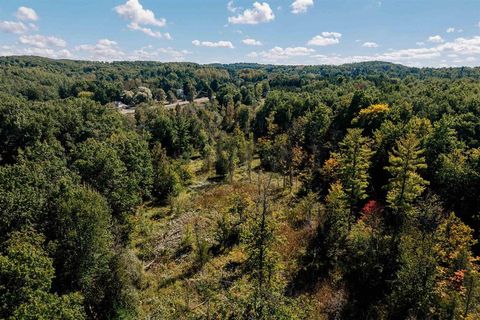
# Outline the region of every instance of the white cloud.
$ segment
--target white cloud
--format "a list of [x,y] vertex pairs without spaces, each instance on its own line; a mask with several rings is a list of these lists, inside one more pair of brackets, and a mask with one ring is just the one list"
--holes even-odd
[[475,66],[480,60],[480,36],[475,36],[470,38],[458,38],[453,41],[435,44],[431,47],[414,48],[396,49],[398,50],[390,49],[382,53],[367,55],[360,55],[344,56],[336,54],[324,55],[326,54],[318,54],[313,50],[304,47],[292,48],[286,48],[276,47],[270,50],[257,52],[252,52],[247,55],[252,61],[259,62],[277,64],[340,64],[367,61],[384,61],[419,67],[429,66],[433,67],[450,66]]
[[150,28],[145,27],[141,27],[138,23],[133,22],[128,25],[128,29],[140,31],[149,36],[157,38],[163,38],[169,40],[171,40],[172,39],[170,34],[168,33],[162,33],[158,31],[155,31]]
[[292,10],[290,11],[295,14],[305,13],[308,9],[310,7],[314,5],[314,1],[312,0],[295,0],[291,5]]
[[184,61],[186,56],[192,52],[185,50],[177,50],[170,47],[164,48],[154,48],[151,45],[134,51],[133,54],[128,57],[129,60],[158,61]]
[[446,31],[448,33],[452,33],[456,31],[457,30],[453,27],[449,27]]
[[[441,43],[429,48],[421,48],[392,50],[384,53],[368,56],[354,56],[337,58],[333,60],[340,63],[366,61],[377,60],[398,63],[415,66],[434,66],[438,67],[443,65],[447,66],[458,65],[458,66],[471,65],[475,65],[475,62],[479,60],[480,50],[480,36],[476,36],[471,38],[458,38],[451,42]],[[329,55],[328,59],[333,58]],[[448,59],[441,59],[443,58],[450,58]]]
[[28,26],[31,30],[36,31],[40,30],[39,29],[38,25],[37,25],[33,23],[29,23]]
[[24,55],[30,55],[47,57],[51,58],[58,59],[72,58],[72,55],[70,51],[66,49],[57,50],[50,48],[37,48],[33,47],[22,48],[14,46],[2,46],[0,49],[0,56]]
[[138,0],[128,0],[125,4],[115,7],[115,11],[122,17],[125,19],[130,20],[135,23],[145,25],[151,25],[159,27],[162,27],[166,25],[166,21],[164,18],[158,19],[156,18],[154,13],[150,10],[146,9],[145,10]]
[[322,36],[326,37],[341,38],[342,36],[342,34],[337,32],[322,32]]
[[319,64],[335,64],[335,65],[347,63],[370,61],[384,61],[403,64],[420,66],[422,60],[430,62],[432,58],[440,56],[436,53],[429,52],[424,49],[405,49],[403,50],[391,51],[386,53],[371,55],[344,56],[338,55],[314,55],[310,57],[314,59],[312,63]]
[[171,56],[177,58],[182,58],[186,55],[192,53],[187,50],[180,50],[180,51],[173,49],[170,47],[166,48],[161,48],[157,50],[157,52]]
[[125,55],[125,53],[119,49],[117,42],[107,39],[101,39],[95,44],[86,44],[75,47],[76,51],[82,52],[86,53],[86,57],[89,59],[94,60],[109,61],[122,59]]
[[412,49],[405,49],[395,50],[381,54],[377,56],[377,60],[391,61],[400,62],[407,61],[412,59],[419,60],[426,59],[430,59],[441,56],[439,52],[434,48],[414,48]]
[[21,44],[28,45],[38,48],[59,47],[63,48],[66,47],[66,43],[63,39],[56,37],[52,36],[34,35],[24,35],[20,36],[19,41]]
[[260,2],[255,2],[252,9],[246,9],[243,13],[236,16],[230,17],[228,19],[229,23],[236,24],[248,24],[252,25],[269,22],[274,20],[275,16],[272,10],[267,2],[259,3]]
[[247,56],[251,58],[259,58],[266,62],[271,63],[275,63],[279,61],[283,61],[287,60],[292,57],[304,57],[312,54],[316,51],[310,48],[302,47],[291,47],[283,48],[277,46],[267,51],[255,52],[250,52]]
[[327,55],[319,54],[317,55],[313,55],[310,57],[314,60],[312,60],[312,63],[317,64],[338,65],[348,63],[366,61],[373,60],[375,59],[369,59],[372,57],[368,56],[350,56],[344,57],[340,55]]
[[[411,64],[413,62],[421,60],[424,61],[428,61],[435,58],[445,57],[454,58],[462,56],[469,56],[470,58],[465,58],[464,62],[471,62],[466,59],[472,60],[471,56],[480,55],[480,36],[476,36],[471,38],[458,38],[453,41],[444,43],[437,44],[436,46],[429,48],[423,48],[409,49],[395,50],[375,56],[375,59],[396,62]],[[458,58],[456,64],[459,60]]]
[[24,24],[22,22],[6,21],[0,21],[0,31],[8,33],[19,34],[20,34],[24,33],[28,31],[28,27]]
[[393,50],[383,53],[372,55],[356,55],[352,56],[330,55],[312,55],[311,57],[315,59],[315,63],[330,64],[340,64],[367,61],[385,61],[410,65],[414,65],[422,61],[426,61],[430,62],[432,58],[440,57],[440,53],[434,50],[423,48],[417,48],[413,49],[409,49]]
[[378,44],[374,42],[364,42],[362,45],[362,47],[371,48],[377,48],[378,46]]
[[205,41],[193,40],[192,43],[195,46],[199,46],[215,48],[224,48],[233,49],[234,47],[231,41],[216,41],[218,42]]
[[439,35],[434,35],[436,36],[431,36],[428,38],[428,42],[437,43],[443,43],[444,41],[444,39]]
[[339,43],[342,36],[342,34],[337,32],[322,32],[321,35],[316,36],[310,40],[309,40],[307,44],[313,46],[325,46],[334,45]]
[[170,33],[162,33],[158,31],[153,30],[148,27],[144,27],[147,25],[158,27],[164,27],[166,24],[166,19],[162,18],[159,19],[155,17],[155,15],[153,11],[143,8],[142,4],[137,0],[127,0],[127,2],[114,8],[118,15],[127,20],[131,20],[128,26],[129,29],[142,32],[148,36],[158,38],[171,39]]
[[239,10],[241,9],[241,7],[237,7],[234,5],[234,1],[229,1],[227,4],[227,10],[232,13],[234,13]]
[[426,44],[423,42],[416,42],[416,45],[419,46],[423,46]]
[[451,42],[448,42],[435,47],[435,49],[442,52],[446,51],[447,52],[452,52],[461,55],[480,55],[480,36],[475,36],[471,38],[458,38]]
[[36,21],[38,20],[38,16],[34,9],[22,6],[20,7],[19,7],[16,13],[16,14],[17,19],[24,21]]
[[243,43],[250,46],[262,46],[262,43],[259,41],[251,38],[247,38],[247,39],[242,40],[242,44]]

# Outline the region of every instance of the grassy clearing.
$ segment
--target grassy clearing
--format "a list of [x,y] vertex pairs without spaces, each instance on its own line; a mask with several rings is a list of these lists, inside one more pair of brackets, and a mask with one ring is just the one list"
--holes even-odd
[[[144,265],[146,285],[140,292],[141,316],[149,319],[204,318],[230,300],[244,297],[250,288],[241,268],[247,256],[242,245],[238,243],[226,248],[219,245],[219,240],[222,236],[222,225],[229,223],[239,206],[253,208],[258,195],[258,175],[263,173],[259,171],[259,159],[254,159],[251,182],[244,166],[236,170],[233,184],[229,184],[212,180],[211,175],[202,171],[202,163],[198,160],[191,161],[188,165],[188,169],[192,174],[192,184],[164,206],[158,207],[147,206],[140,209],[135,218],[131,244],[132,248]],[[288,283],[298,266],[297,261],[312,236],[321,210],[317,207],[313,208],[294,197],[294,191],[283,190],[283,178],[273,174],[270,208],[278,234],[274,249],[280,257],[280,276],[284,283]],[[311,212],[308,218],[305,212]]]

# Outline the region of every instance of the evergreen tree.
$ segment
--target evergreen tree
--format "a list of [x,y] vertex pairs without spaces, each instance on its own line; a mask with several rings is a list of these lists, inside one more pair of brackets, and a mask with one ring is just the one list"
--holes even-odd
[[223,140],[226,137],[220,137],[217,139],[219,139],[216,144],[216,150],[215,171],[218,176],[224,177],[228,174],[229,170],[228,159],[228,154],[226,150],[224,145]]
[[371,141],[370,139],[362,136],[362,129],[349,129],[346,136],[340,144],[340,150],[337,156],[341,173],[341,181],[346,194],[350,212],[351,215],[355,214],[355,210],[360,201],[368,197],[366,192],[368,185],[369,176],[368,171],[370,164],[370,159],[373,153],[370,147]]
[[411,133],[406,136],[397,142],[396,148],[389,154],[389,166],[385,168],[391,175],[388,186],[387,201],[389,207],[397,213],[406,214],[411,211],[413,203],[423,192],[428,182],[419,175],[418,170],[426,168],[425,158],[422,156],[423,152],[419,145],[419,139]]
[[389,310],[391,319],[404,319],[410,317],[417,319],[429,319],[431,308],[434,306],[436,270],[438,267],[438,262],[436,261],[433,248],[434,244],[433,233],[424,233],[416,228],[413,228],[401,236],[399,248],[399,269],[396,274],[396,277],[392,284],[393,291],[389,298]]
[[330,270],[337,265],[338,261],[346,247],[346,240],[350,226],[354,217],[349,213],[348,202],[346,201],[347,195],[344,191],[341,184],[337,182],[331,185],[329,193],[326,198],[326,218],[322,229],[324,241],[321,246],[325,249],[325,269]]
[[196,90],[192,83],[189,81],[188,81],[184,83],[183,88],[183,92],[185,97],[187,101],[192,102],[193,102],[196,96]]
[[253,135],[249,135],[251,136],[246,140],[245,151],[245,159],[249,181],[251,182],[252,164],[254,154],[255,150],[255,144],[253,139]]
[[247,305],[243,315],[251,319],[290,319],[285,313],[284,300],[280,291],[276,271],[278,267],[278,258],[276,254],[272,249],[275,238],[274,233],[275,229],[269,202],[270,193],[271,175],[267,178],[258,176],[258,194],[254,211],[248,220],[242,234],[244,244],[246,245],[247,257],[246,266],[250,274],[253,291],[248,299]]
[[170,196],[175,196],[179,193],[181,186],[181,182],[180,177],[171,163],[166,151],[161,145],[160,143],[156,143],[151,152],[152,154],[153,180],[153,197],[160,202],[165,201]]

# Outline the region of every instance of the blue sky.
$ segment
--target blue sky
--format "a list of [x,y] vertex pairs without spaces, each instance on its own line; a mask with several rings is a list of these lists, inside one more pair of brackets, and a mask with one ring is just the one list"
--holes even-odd
[[261,0],[257,1],[237,0],[64,0],[1,0],[0,5],[0,56],[29,54],[57,58],[83,59],[107,61],[120,60],[189,61],[204,63],[252,62],[282,64],[339,64],[358,61],[381,60],[415,66],[480,66],[480,0]]

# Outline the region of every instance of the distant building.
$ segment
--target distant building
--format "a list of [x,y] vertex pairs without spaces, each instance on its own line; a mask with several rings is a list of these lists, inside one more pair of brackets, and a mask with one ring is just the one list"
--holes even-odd
[[130,107],[129,105],[122,103],[124,102],[118,101],[114,101],[114,104],[116,108],[121,109],[126,109]]

